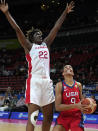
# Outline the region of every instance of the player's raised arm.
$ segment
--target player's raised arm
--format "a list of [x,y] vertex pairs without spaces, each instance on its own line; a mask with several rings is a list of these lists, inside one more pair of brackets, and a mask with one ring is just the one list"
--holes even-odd
[[66,17],[66,15],[73,11],[74,6],[74,2],[73,1],[71,2],[68,4],[67,3],[66,9],[65,9],[60,17],[56,22],[54,26],[47,37],[44,39],[44,41],[48,46],[49,47],[52,43],[56,36],[56,35],[60,28]]
[[10,13],[9,14],[8,5],[9,4],[5,3],[5,0],[1,0],[0,6],[0,10],[4,13],[8,21],[11,25],[14,30],[15,30],[19,41],[23,48],[24,48],[26,54],[27,53],[28,53],[31,48],[31,45],[29,41],[28,41],[20,28],[12,17]]

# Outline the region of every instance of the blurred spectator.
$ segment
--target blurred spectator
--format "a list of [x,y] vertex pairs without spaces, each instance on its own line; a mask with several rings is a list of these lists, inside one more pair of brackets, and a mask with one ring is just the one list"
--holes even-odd
[[16,105],[18,101],[17,95],[14,94],[11,101],[10,107],[12,108],[16,107]]
[[6,95],[3,99],[3,105],[0,107],[0,111],[5,111],[9,109],[10,107],[10,100],[8,96],[7,97],[7,93]]
[[17,100],[16,107],[13,107],[11,110],[11,112],[27,112],[28,110],[27,105],[25,103],[24,95],[23,97],[22,95],[18,101]]
[[16,106],[16,107],[20,107],[25,105],[25,101],[24,96],[21,96],[19,100],[17,101]]

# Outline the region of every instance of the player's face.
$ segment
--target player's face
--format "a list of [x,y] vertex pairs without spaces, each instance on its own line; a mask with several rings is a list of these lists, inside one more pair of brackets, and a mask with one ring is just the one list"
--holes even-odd
[[64,68],[64,69],[63,75],[66,76],[64,75],[69,75],[74,76],[74,74],[73,69],[71,65],[66,65]]
[[40,31],[38,32],[36,32],[33,37],[34,38],[34,42],[39,43],[39,44],[42,43],[42,32]]

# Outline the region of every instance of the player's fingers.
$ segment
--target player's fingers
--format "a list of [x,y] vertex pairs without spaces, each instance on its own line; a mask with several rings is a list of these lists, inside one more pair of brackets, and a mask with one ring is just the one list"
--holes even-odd
[[69,13],[74,12],[74,10],[70,10],[70,11],[67,12]]
[[89,108],[89,105],[81,105],[83,109],[84,108],[86,109]]
[[6,6],[8,6],[8,3],[5,3]]
[[70,5],[74,5],[75,4],[74,1],[71,1]]
[[1,0],[1,2],[0,0],[1,4],[5,4],[5,0]]
[[70,10],[70,12],[74,12],[74,10]]
[[71,6],[72,10],[75,6]]
[[2,5],[2,0],[0,1],[1,3]]
[[70,4],[69,6],[70,8],[74,8],[75,6],[75,4]]
[[68,6],[68,2],[66,6],[67,8]]
[[4,0],[2,0],[2,4],[4,4]]
[[5,0],[3,2],[5,6]]
[[82,106],[82,108],[81,106],[82,110],[87,110],[91,107],[87,106]]
[[92,107],[84,107],[83,110],[87,110]]
[[86,109],[83,109],[82,112],[88,112],[90,110]]
[[70,4],[68,8],[71,10],[76,6],[73,5],[72,7]]

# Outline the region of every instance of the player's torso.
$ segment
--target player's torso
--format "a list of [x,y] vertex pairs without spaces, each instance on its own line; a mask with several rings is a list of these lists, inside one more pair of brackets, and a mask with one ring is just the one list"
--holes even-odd
[[65,104],[74,104],[79,102],[80,101],[79,96],[79,88],[76,81],[74,81],[74,83],[72,87],[67,85],[63,80],[62,84],[63,88],[62,86],[63,90],[62,95],[62,103]]
[[[76,81],[74,81],[74,83],[72,87],[68,86],[63,80],[62,85],[62,104],[68,104],[66,105],[73,104],[80,102],[79,95],[79,88]],[[72,109],[68,110],[60,112],[60,115],[63,117],[69,116],[73,117],[77,115],[78,113],[81,114],[81,111],[78,109]]]
[[29,71],[29,75],[30,73],[33,74],[46,76],[49,76],[49,69],[50,65],[49,60],[49,51],[45,43],[40,44],[42,45],[33,44],[33,45],[29,53],[26,57],[28,62]]

